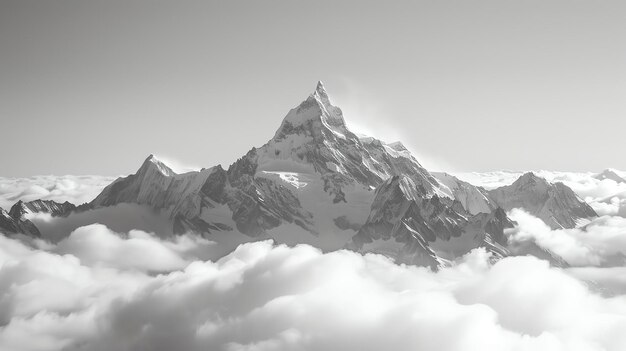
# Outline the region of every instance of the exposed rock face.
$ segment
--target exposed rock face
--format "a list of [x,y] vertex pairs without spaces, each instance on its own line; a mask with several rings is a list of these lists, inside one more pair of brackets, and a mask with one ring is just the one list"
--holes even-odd
[[[206,232],[232,229],[225,223],[209,220],[211,209],[221,205],[227,205],[237,230],[252,237],[263,235],[266,231],[286,223],[293,223],[313,234],[318,233],[312,213],[302,207],[303,194],[295,191],[281,179],[270,176],[290,172],[296,176],[305,174],[319,184],[328,196],[329,204],[349,203],[348,194],[357,185],[369,192],[394,174],[402,174],[410,177],[425,196],[439,195],[446,196],[441,192],[439,182],[419,164],[401,143],[387,144],[372,138],[359,138],[347,129],[340,109],[332,105],[321,82],[315,91],[302,103],[288,113],[274,137],[266,144],[259,148],[254,148],[225,170],[219,166],[197,172],[177,174],[153,156],[148,157],[136,174],[117,180],[109,186],[91,203],[92,207],[109,206],[125,202],[144,204],[165,212],[175,221],[176,232],[191,230]],[[353,223],[347,219],[336,222],[338,229],[353,229],[363,223]]]
[[575,228],[580,220],[597,216],[596,212],[586,203],[582,200],[568,187],[561,182],[552,184],[530,172],[523,175],[511,185],[502,187],[489,191],[489,195],[497,205],[508,211],[514,208],[521,208],[541,219],[553,229],[564,228]]
[[248,235],[255,236],[263,234],[266,230],[274,228],[284,222],[289,223],[294,223],[304,229],[314,233],[315,229],[312,225],[312,215],[303,209],[298,198],[285,186],[271,179],[256,176],[257,164],[253,161],[256,157],[256,149],[252,149],[247,155],[230,166],[227,172],[228,185],[225,195],[226,202],[233,212],[233,219],[237,224],[237,229]]
[[432,174],[437,178],[444,187],[444,192],[448,193],[450,197],[460,202],[467,211],[472,214],[485,213],[490,213],[498,207],[493,200],[489,197],[489,193],[484,189],[463,181],[449,174],[441,172],[436,172]]
[[504,230],[513,225],[502,208],[522,207],[546,220],[565,226],[573,225],[577,219],[596,214],[562,184],[546,185],[538,181],[530,181],[489,192],[444,173],[430,174],[400,142],[388,144],[374,138],[357,136],[347,128],[341,110],[332,104],[321,82],[314,92],[297,107],[289,111],[272,139],[259,148],[253,148],[226,169],[219,166],[179,175],[153,156],[148,157],[135,174],[118,179],[108,186],[90,204],[71,209],[67,206],[58,209],[41,205],[49,212],[59,214],[126,203],[146,205],[171,218],[175,234],[190,231],[213,233],[218,231],[243,233],[250,238],[275,238],[278,242],[297,243],[304,242],[329,250],[348,247],[365,252],[373,251],[386,254],[400,261],[436,267],[477,247],[485,247],[499,257],[507,254]]
[[20,200],[12,206],[9,212],[10,215],[15,218],[19,218],[29,214],[40,213],[46,213],[50,214],[54,217],[64,217],[68,215],[73,211],[77,209],[75,205],[67,201],[62,203],[50,200],[36,200],[28,202],[24,202]]
[[512,227],[512,223],[501,208],[487,213],[473,215],[466,210],[459,201],[444,197],[435,196],[429,197],[409,178],[404,176],[394,176],[378,188],[369,218],[353,239],[353,247],[359,250],[378,252],[380,247],[390,248],[389,243],[394,243],[397,248],[397,259],[403,262],[436,267],[445,262],[445,258],[461,255],[477,247],[483,246],[500,256],[506,255],[504,229]]
[[322,177],[326,190],[336,202],[345,200],[343,189],[347,184],[355,182],[364,186],[374,188],[393,175],[400,174],[409,176],[427,194],[438,193],[439,183],[410,153],[401,143],[386,144],[374,138],[360,138],[346,128],[341,109],[332,105],[321,81],[314,92],[296,108],[291,110],[284,119],[273,139],[258,150],[256,162],[260,171],[294,171],[294,169],[311,169]]
[[191,172],[179,175],[150,154],[136,173],[127,177],[118,179],[104,189],[90,204],[93,208],[116,205],[120,203],[134,203],[147,205],[168,215],[175,221],[175,228],[181,231],[186,231],[186,224],[194,223],[200,231],[208,231],[219,227],[219,223],[207,223],[198,219],[203,205],[203,197],[200,191],[203,185],[211,174],[219,171],[222,167],[215,167],[197,172]]
[[0,208],[0,231],[13,234],[20,233],[35,237],[40,237],[41,233],[34,223],[27,218],[30,215],[41,213],[49,214],[54,217],[63,217],[67,216],[72,212],[78,209],[75,205],[68,202],[61,203],[50,200],[36,200],[28,202],[24,202],[20,200],[12,206],[9,213]]
[[191,217],[199,214],[201,200],[197,193],[202,185],[215,168],[178,175],[168,167],[150,154],[136,173],[127,177],[118,179],[104,189],[90,204],[95,207],[108,206],[126,202],[150,205],[154,208],[165,211],[174,216],[181,214]]
[[265,178],[254,179],[250,173],[254,174],[254,166],[248,164],[248,157],[255,152],[251,151],[247,156],[239,160],[226,171],[220,166],[182,174],[177,174],[153,156],[148,157],[136,174],[117,180],[105,189],[90,205],[95,208],[127,202],[148,205],[169,215],[174,222],[174,231],[180,233],[190,230],[202,232],[211,232],[215,230],[233,230],[228,224],[203,218],[203,210],[209,210],[220,205],[227,205],[232,213],[232,219],[239,231],[251,236],[258,236],[266,230],[277,226],[283,221],[296,223],[305,227],[309,217],[307,213],[300,212],[298,200],[284,187]]
[[18,217],[13,217],[7,212],[3,209],[0,208],[0,232],[7,234],[17,234],[19,233],[29,235],[35,237],[40,237],[41,235],[39,231],[35,225],[31,221],[20,216]]
[[607,169],[602,172],[594,176],[596,179],[603,180],[607,179],[612,180],[618,183],[626,183],[626,179],[623,178],[614,171],[611,169]]

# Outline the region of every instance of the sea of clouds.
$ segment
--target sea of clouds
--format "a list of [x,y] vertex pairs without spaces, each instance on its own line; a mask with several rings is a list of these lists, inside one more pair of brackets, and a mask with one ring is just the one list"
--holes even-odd
[[324,253],[308,245],[289,247],[266,241],[244,244],[228,255],[216,260],[210,258],[211,241],[189,234],[166,241],[146,232],[114,233],[102,225],[94,224],[76,230],[56,245],[38,241],[28,245],[19,240],[0,236],[0,350],[380,350],[626,350],[626,296],[619,292],[626,288],[626,275],[612,280],[612,293],[607,294],[587,282],[590,272],[570,272],[533,257],[509,257],[490,265],[488,253],[481,249],[470,252],[452,266],[436,272],[420,267],[397,265],[381,255],[362,255],[348,251]]
[[[551,267],[548,262],[530,256],[508,257],[494,263],[484,249],[476,249],[437,273],[422,267],[397,265],[385,256],[341,251],[325,253],[306,244],[290,247],[267,241],[244,244],[225,256],[206,238],[191,234],[167,238],[140,230],[116,232],[101,224],[81,226],[56,243],[22,237],[0,237],[0,350],[354,350],[626,350],[626,220],[618,212],[606,213],[579,229],[552,230],[536,218],[518,209],[509,213],[518,225],[507,233],[512,244],[529,241],[564,258],[568,268]],[[606,184],[582,178],[577,187],[572,187],[582,197],[601,199]],[[71,190],[68,195],[56,194],[62,200],[71,200]],[[622,186],[610,184],[610,195]]]
[[40,199],[61,202],[68,201],[76,205],[79,205],[92,200],[102,191],[102,189],[113,181],[116,177],[98,176],[75,176],[71,175],[61,176],[50,176],[37,176],[26,178],[8,178],[0,177],[0,207],[8,211],[11,206],[16,202],[20,200],[25,201],[30,201]]

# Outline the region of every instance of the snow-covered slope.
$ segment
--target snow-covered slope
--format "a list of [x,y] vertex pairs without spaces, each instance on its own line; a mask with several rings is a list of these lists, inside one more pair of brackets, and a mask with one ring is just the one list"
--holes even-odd
[[374,188],[393,175],[402,174],[409,176],[416,182],[424,195],[429,196],[439,193],[439,182],[427,172],[401,143],[388,144],[373,138],[360,138],[347,129],[341,110],[332,105],[322,83],[319,82],[314,92],[303,102],[288,113],[274,137],[265,145],[258,149],[252,162],[257,165],[256,171],[278,172],[315,173],[321,176],[325,189],[332,197],[334,202],[346,201],[343,189],[346,185],[356,183],[369,188]]
[[444,192],[448,193],[450,197],[460,202],[467,211],[472,214],[485,213],[491,213],[497,206],[489,196],[488,192],[484,189],[463,181],[449,174],[441,172],[432,173],[444,186]]
[[219,171],[219,167],[181,174],[177,174],[170,168],[151,154],[135,174],[115,180],[112,184],[108,186],[91,202],[91,206],[95,208],[115,205],[119,203],[134,203],[147,205],[163,212],[175,219],[180,216],[190,218],[197,217],[200,213],[202,206],[201,188],[211,174]]
[[190,230],[207,233],[223,230],[230,231],[236,227],[240,232],[253,236],[258,236],[265,230],[276,226],[282,220],[299,223],[304,226],[309,216],[305,213],[299,213],[297,201],[292,195],[273,182],[265,179],[254,180],[246,173],[247,167],[245,158],[240,159],[226,171],[219,165],[209,169],[181,174],[177,174],[151,154],[144,162],[136,174],[117,180],[105,189],[90,205],[94,208],[115,205],[121,203],[135,203],[149,206],[166,214],[172,219],[175,232],[181,233]]
[[321,81],[309,97],[285,116],[274,136],[265,145],[251,150],[225,170],[218,166],[205,170],[178,175],[151,155],[136,174],[117,180],[103,191],[91,204],[95,208],[127,202],[147,205],[166,213],[173,219],[176,231],[193,230],[205,232],[224,231],[237,231],[252,237],[270,237],[282,242],[306,242],[327,249],[340,248],[347,244],[367,218],[374,195],[374,189],[392,176],[398,174],[408,177],[416,184],[416,190],[423,198],[452,196],[410,153],[400,142],[388,144],[373,138],[361,138],[347,129],[340,109],[332,105]]
[[477,247],[485,247],[499,256],[506,255],[504,229],[513,226],[502,209],[496,209],[487,213],[480,213],[473,215],[467,211],[459,201],[440,196],[424,197],[411,179],[405,176],[394,176],[378,188],[371,212],[365,224],[353,239],[352,247],[358,250],[388,254],[403,262],[436,267]]
[[553,184],[529,171],[523,175],[512,184],[489,191],[489,195],[497,205],[508,211],[514,208],[522,208],[537,217],[553,228],[575,228],[582,220],[597,216],[593,209],[576,195],[570,188],[559,182]]
[[83,223],[99,213],[112,213],[131,204],[137,213],[153,212],[159,220],[168,223],[166,232],[180,233],[191,231],[202,233],[214,240],[228,238],[224,242],[241,242],[271,238],[280,243],[294,244],[307,243],[328,251],[348,247],[358,250],[380,252],[402,261],[436,267],[481,245],[499,256],[506,255],[504,229],[513,225],[502,209],[520,206],[564,226],[588,214],[580,200],[563,185],[520,186],[489,192],[444,173],[432,174],[422,166],[400,142],[386,143],[372,137],[358,136],[347,128],[341,110],[332,103],[323,85],[320,81],[311,95],[287,113],[273,137],[264,145],[252,149],[225,169],[220,165],[198,171],[179,174],[153,156],[149,156],[135,174],[116,180],[104,189],[91,203],[74,208],[69,204],[35,203],[18,205],[14,212],[21,218],[32,212],[46,212],[58,217],[73,212],[67,222]]

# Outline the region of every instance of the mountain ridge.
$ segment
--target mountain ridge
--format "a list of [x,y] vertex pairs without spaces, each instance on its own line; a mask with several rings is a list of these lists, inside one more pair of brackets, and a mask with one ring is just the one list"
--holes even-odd
[[553,184],[531,172],[527,172],[518,178],[513,184],[495,189],[488,192],[497,205],[508,211],[514,208],[523,208],[531,214],[541,219],[553,229],[570,228],[576,227],[580,220],[593,217],[597,217],[597,213],[568,187],[561,182],[557,182]]
[[[136,173],[116,179],[88,204],[73,208],[66,213],[86,211],[128,203],[146,206],[166,215],[171,221],[174,233],[197,232],[210,237],[218,233],[240,233],[252,240],[269,238],[290,244],[307,243],[325,250],[351,248],[359,251],[385,253],[400,262],[436,267],[476,247],[484,247],[498,257],[507,256],[505,230],[513,225],[502,208],[513,202],[506,200],[517,193],[487,191],[445,173],[432,173],[425,169],[401,142],[386,143],[373,137],[358,136],[347,128],[341,109],[333,105],[322,82],[318,82],[314,92],[285,116],[272,139],[262,146],[253,148],[226,168],[219,165],[197,171],[179,174],[153,155],[148,156]],[[532,190],[532,195],[520,205],[531,207],[549,200],[552,208],[563,212],[559,224],[574,225],[569,219],[573,208],[585,208],[577,197],[559,185],[557,190],[530,175],[523,175],[523,182],[541,185],[540,189],[516,187],[515,191],[524,193]],[[581,211],[581,215],[596,213]]]

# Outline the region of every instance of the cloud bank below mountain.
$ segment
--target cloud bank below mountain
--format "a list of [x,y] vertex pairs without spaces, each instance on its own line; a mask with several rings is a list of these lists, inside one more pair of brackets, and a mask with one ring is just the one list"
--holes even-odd
[[575,266],[613,266],[626,264],[626,218],[614,216],[604,216],[594,219],[583,227],[578,228],[553,230],[541,220],[519,209],[514,209],[508,214],[517,224],[515,228],[510,230],[509,242],[513,244],[528,241],[532,241],[542,248],[550,251],[564,259],[569,264]]
[[[0,349],[15,350],[322,350],[410,350],[419,349],[457,350],[623,350],[626,346],[626,295],[602,296],[568,271],[549,267],[548,263],[532,257],[508,257],[492,265],[486,252],[478,248],[462,258],[455,265],[435,273],[425,268],[397,265],[380,255],[362,255],[347,251],[324,253],[308,245],[276,246],[269,241],[244,244],[228,255],[211,262],[211,242],[191,234],[168,240],[140,231],[118,234],[101,225],[90,225],[76,230],[56,245],[34,240],[32,247],[15,239],[0,237]],[[611,281],[613,287],[626,287],[626,276]],[[602,273],[576,272],[588,279]]]
[[[558,269],[535,257],[507,257],[492,265],[489,254],[478,248],[437,273],[421,267],[397,265],[383,256],[341,251],[326,253],[307,245],[289,247],[265,241],[244,244],[225,256],[216,243],[192,234],[168,238],[139,230],[116,232],[101,224],[88,224],[90,217],[65,226],[56,243],[0,235],[0,349],[15,350],[272,350],[418,350],[626,350],[626,270],[623,265],[626,254],[626,220],[618,215],[625,215],[626,185],[610,180],[599,180],[586,173],[537,172],[550,181],[563,181],[603,215],[582,228],[553,231],[540,220],[516,209],[510,213],[518,226],[507,233],[512,243],[531,241],[563,258],[572,268]],[[0,199],[5,203],[42,198],[79,203],[88,201],[113,179],[104,177],[46,177],[0,180]],[[509,171],[476,175],[471,182],[491,188],[512,183],[518,175]],[[108,210],[117,223],[120,211],[136,217],[126,206]],[[133,220],[126,227],[137,228]]]

